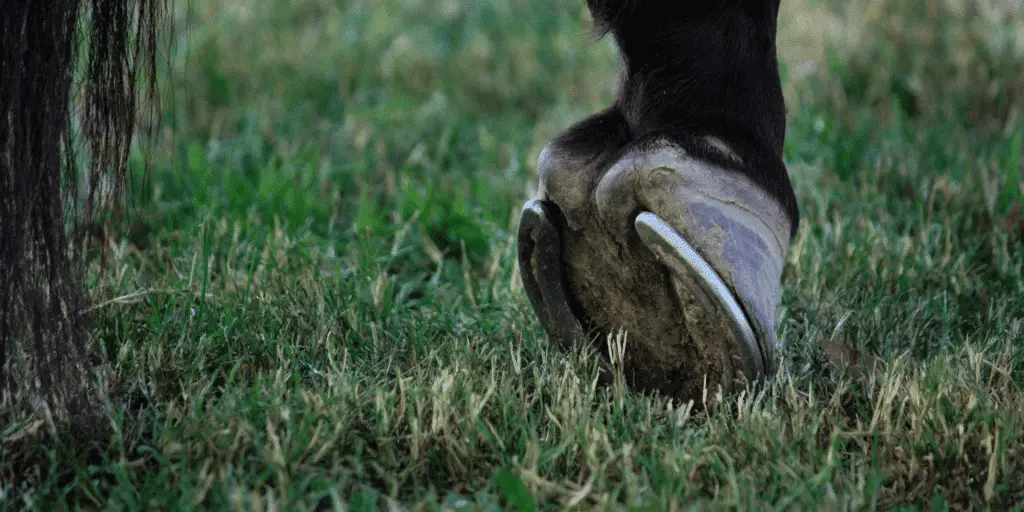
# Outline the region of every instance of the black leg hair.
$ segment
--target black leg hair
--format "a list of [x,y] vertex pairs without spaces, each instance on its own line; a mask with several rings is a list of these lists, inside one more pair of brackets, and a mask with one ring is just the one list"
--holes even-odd
[[[661,0],[586,0],[598,29],[612,35],[617,43],[624,67],[624,77],[615,106],[622,115],[633,145],[661,138],[669,139],[696,156],[745,174],[781,203],[789,216],[794,234],[799,223],[799,211],[782,155],[785,133],[785,110],[776,55],[776,31],[780,0],[731,0],[715,2],[692,2]],[[734,158],[709,141],[709,137],[723,142],[739,159]]]

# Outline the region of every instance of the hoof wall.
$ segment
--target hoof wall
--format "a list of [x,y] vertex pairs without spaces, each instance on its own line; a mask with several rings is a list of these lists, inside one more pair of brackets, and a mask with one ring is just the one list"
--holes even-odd
[[527,202],[522,211],[518,231],[518,255],[521,277],[528,298],[534,311],[548,335],[563,349],[568,349],[583,339],[583,331],[570,306],[562,260],[562,237],[554,217],[557,207],[550,203],[535,199]]
[[[636,217],[635,226],[642,241],[671,272],[673,285],[688,325],[690,338],[702,340],[704,344],[726,341],[733,356],[733,365],[726,365],[726,369],[737,368],[748,378],[757,379],[763,377],[764,371],[755,333],[741,306],[727,285],[707,261],[677,232],[658,216],[650,212],[643,212]],[[728,372],[723,381],[727,391],[731,382],[735,376]]]

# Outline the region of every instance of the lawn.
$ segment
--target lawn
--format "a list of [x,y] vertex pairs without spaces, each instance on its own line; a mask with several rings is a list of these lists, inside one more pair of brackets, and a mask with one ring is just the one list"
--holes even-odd
[[612,101],[618,64],[609,41],[595,41],[580,0],[193,0],[179,3],[150,179],[136,180],[125,222],[105,231],[108,259],[90,270],[95,339],[102,352],[109,437],[89,439],[67,433],[27,413],[0,427],[0,508],[314,510],[387,510],[781,508],[834,510],[901,507],[1023,509],[1024,494],[1024,10],[1014,1],[921,0],[785,0],[778,39],[788,110],[787,158],[804,219],[785,268],[779,335],[786,346],[785,365],[766,393],[718,401],[712,392],[703,411],[616,385],[598,388],[591,354],[561,352],[548,343],[527,302],[515,268],[515,229],[520,207],[536,187],[535,159],[547,138]]

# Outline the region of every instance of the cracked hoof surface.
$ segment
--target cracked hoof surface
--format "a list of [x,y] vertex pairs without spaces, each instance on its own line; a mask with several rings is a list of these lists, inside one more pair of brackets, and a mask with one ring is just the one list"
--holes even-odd
[[623,329],[628,333],[623,365],[628,380],[637,388],[657,390],[671,397],[700,401],[706,385],[711,394],[720,387],[727,393],[773,373],[776,351],[775,318],[780,292],[780,278],[789,242],[789,223],[780,205],[741,175],[695,159],[674,145],[666,142],[636,146],[611,163],[572,153],[551,143],[540,156],[540,196],[525,205],[519,228],[519,265],[528,297],[547,334],[562,347],[592,341],[607,355],[607,337]]

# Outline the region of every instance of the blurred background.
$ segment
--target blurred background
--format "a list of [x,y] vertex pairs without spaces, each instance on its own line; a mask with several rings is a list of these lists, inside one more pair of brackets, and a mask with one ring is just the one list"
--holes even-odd
[[[190,198],[167,212],[182,221],[185,215],[255,219],[268,225],[275,216],[288,234],[311,233],[343,244],[357,233],[387,235],[419,211],[416,223],[445,256],[455,255],[464,241],[469,261],[482,262],[533,186],[535,157],[547,138],[612,101],[618,69],[609,40],[594,41],[583,1],[325,1],[266,2],[198,0],[179,4],[169,114],[162,133],[168,160],[155,184],[156,202]],[[1021,8],[1012,1],[924,0],[832,1],[788,0],[783,3],[778,44],[789,113],[787,157],[805,200],[827,188],[830,181],[867,183],[892,208],[911,208],[938,181],[961,184],[979,194],[987,183],[998,199],[967,200],[968,208],[1009,210],[1020,195],[1005,165],[1020,134],[1024,52]],[[819,212],[807,204],[812,226]]]

